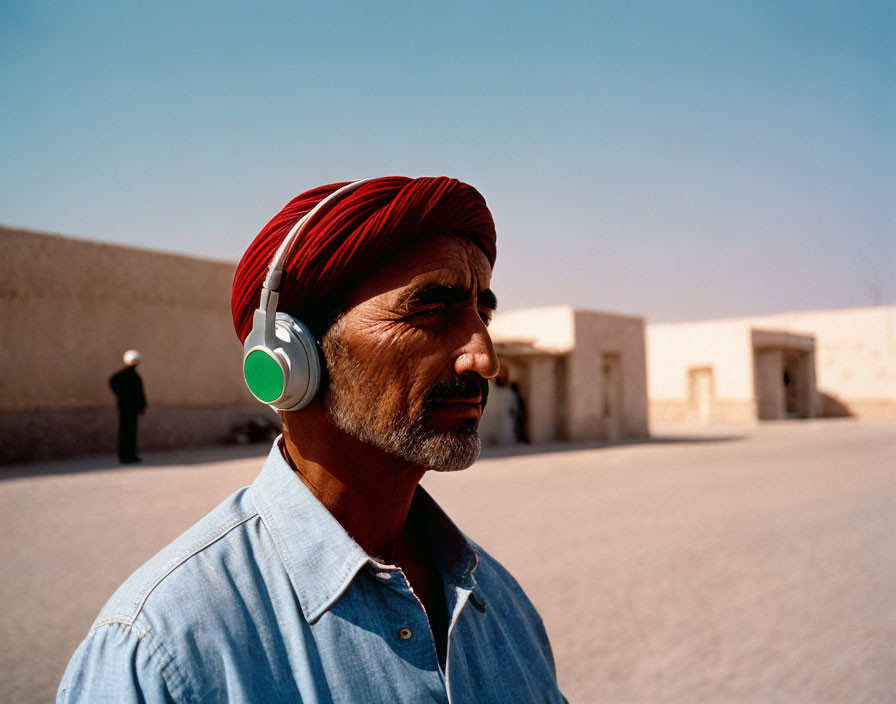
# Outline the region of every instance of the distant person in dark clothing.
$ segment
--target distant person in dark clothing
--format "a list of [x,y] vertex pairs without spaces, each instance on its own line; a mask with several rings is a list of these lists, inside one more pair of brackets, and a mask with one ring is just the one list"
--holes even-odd
[[123,355],[123,360],[126,366],[111,377],[109,383],[118,400],[119,418],[119,436],[118,453],[120,462],[124,464],[139,462],[140,460],[136,453],[137,425],[137,417],[145,412],[146,402],[141,378],[136,371],[136,367],[140,360],[140,354],[135,350],[129,350]]
[[511,382],[510,388],[514,396],[515,408],[516,411],[514,417],[515,429],[514,427],[516,442],[526,443],[530,442],[526,428],[527,426],[527,413],[525,403],[520,392],[520,388],[518,382]]

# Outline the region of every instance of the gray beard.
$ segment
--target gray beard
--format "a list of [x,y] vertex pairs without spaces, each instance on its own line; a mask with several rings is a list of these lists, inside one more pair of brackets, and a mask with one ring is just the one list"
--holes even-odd
[[399,459],[427,469],[438,471],[452,471],[465,469],[471,466],[480,454],[481,444],[474,421],[460,431],[454,432],[433,430],[430,426],[431,410],[425,402],[420,412],[413,418],[408,411],[397,410],[386,417],[379,416],[377,403],[381,397],[380,391],[369,377],[368,370],[353,357],[348,348],[339,341],[341,326],[337,321],[325,335],[322,344],[329,375],[329,384],[323,400],[328,419],[339,429],[356,439],[379,449]]

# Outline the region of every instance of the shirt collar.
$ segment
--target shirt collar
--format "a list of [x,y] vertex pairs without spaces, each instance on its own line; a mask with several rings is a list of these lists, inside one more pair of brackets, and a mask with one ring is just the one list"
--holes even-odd
[[[260,516],[272,538],[297,596],[306,621],[313,624],[344,594],[360,569],[368,563],[375,567],[383,567],[366,553],[291,469],[281,453],[278,436],[261,472],[252,485],[253,499]],[[417,487],[408,520],[428,522],[433,535],[444,549],[440,557],[444,575],[470,579],[479,561],[469,542],[422,487]]]

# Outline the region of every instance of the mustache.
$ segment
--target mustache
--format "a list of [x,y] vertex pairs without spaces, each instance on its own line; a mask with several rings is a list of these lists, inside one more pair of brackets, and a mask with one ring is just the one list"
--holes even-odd
[[478,375],[458,375],[449,380],[437,382],[427,391],[423,402],[424,408],[431,409],[440,403],[448,400],[469,398],[481,396],[481,405],[485,406],[489,391],[489,385],[486,379]]

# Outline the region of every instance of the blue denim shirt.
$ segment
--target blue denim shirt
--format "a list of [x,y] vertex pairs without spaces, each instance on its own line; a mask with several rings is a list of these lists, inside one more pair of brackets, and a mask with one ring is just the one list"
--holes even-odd
[[201,702],[267,703],[418,702],[561,702],[553,659],[541,618],[511,575],[478,546],[468,541],[420,487],[410,509],[434,525],[446,550],[440,557],[450,622],[445,670],[441,668],[425,611],[399,568],[381,563],[367,555],[292,471],[275,445],[253,485],[234,494],[137,571],[114,593],[69,663],[56,702],[112,703]]

